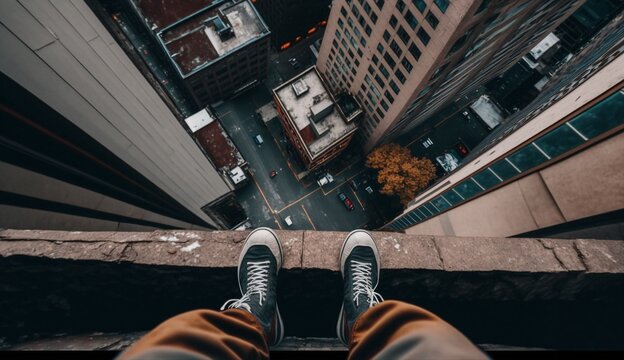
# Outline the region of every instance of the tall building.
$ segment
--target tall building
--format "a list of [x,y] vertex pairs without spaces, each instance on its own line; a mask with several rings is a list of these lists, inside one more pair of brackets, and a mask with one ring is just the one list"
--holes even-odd
[[270,30],[249,0],[234,0],[230,1],[216,0],[185,1],[167,0],[131,0],[134,9],[151,32],[198,105],[203,106],[222,100],[266,77],[270,44]]
[[273,95],[279,119],[286,135],[297,151],[307,169],[312,170],[334,158],[348,146],[357,129],[356,121],[362,113],[355,99],[346,94],[339,94],[336,99],[326,86],[322,78],[314,66],[313,66],[273,90]]
[[507,1],[485,0],[470,0],[460,1],[438,0],[387,1],[381,0],[336,0],[333,4],[317,63],[320,72],[326,76],[332,89],[343,89],[355,94],[363,105],[368,117],[361,127],[366,150],[406,132],[420,124],[442,107],[455,99],[468,95],[487,81],[500,74],[514,64],[529,50],[583,4],[584,0],[554,0],[542,1],[520,0]]
[[0,227],[87,230],[109,230],[159,228],[231,228],[246,218],[229,185],[165,103],[84,1],[9,1],[0,2],[0,40],[2,44],[0,60],[0,83],[2,96],[0,100]]
[[274,47],[278,49],[288,47],[288,43],[293,44],[298,41],[315,32],[326,23],[330,9],[331,0],[252,0],[258,11],[269,26]]
[[547,85],[545,90],[526,108],[516,113],[497,129],[467,157],[457,170],[443,178],[415,198],[401,215],[385,226],[389,229],[417,234],[468,236],[534,236],[621,238],[624,207],[623,169],[621,155],[624,151],[624,15],[620,14],[573,60],[560,69]]

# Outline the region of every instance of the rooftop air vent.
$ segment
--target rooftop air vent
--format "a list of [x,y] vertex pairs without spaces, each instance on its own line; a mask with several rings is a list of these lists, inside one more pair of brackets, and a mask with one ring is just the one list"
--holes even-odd
[[300,79],[292,83],[292,87],[296,97],[299,97],[309,91],[309,87],[308,86],[303,79]]

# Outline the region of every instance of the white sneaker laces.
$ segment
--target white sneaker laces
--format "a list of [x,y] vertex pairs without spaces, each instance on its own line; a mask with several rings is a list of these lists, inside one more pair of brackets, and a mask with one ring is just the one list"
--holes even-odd
[[374,292],[375,288],[372,287],[372,264],[358,261],[352,259],[351,265],[353,280],[353,293],[354,291],[353,299],[357,306],[359,306],[359,295],[366,295],[369,303],[369,308],[385,300],[383,298],[379,293]]
[[251,300],[251,295],[257,294],[259,297],[259,305],[262,305],[264,300],[265,300],[268,286],[268,278],[270,261],[266,260],[267,261],[253,262],[249,262],[247,265],[247,292],[239,299],[230,299],[225,302],[221,308],[223,311],[226,307],[231,308],[244,309],[251,313],[251,306],[247,303]]

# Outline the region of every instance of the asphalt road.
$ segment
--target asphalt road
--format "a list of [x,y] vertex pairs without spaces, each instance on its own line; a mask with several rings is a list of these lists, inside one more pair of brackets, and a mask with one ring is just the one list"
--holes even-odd
[[[248,215],[254,227],[263,226],[274,228],[287,228],[283,218],[290,216],[293,221],[291,229],[304,230],[337,230],[348,231],[365,225],[370,219],[370,214],[363,208],[362,194],[355,195],[346,182],[364,171],[362,163],[353,163],[335,173],[335,181],[321,188],[312,181],[299,181],[289,166],[284,150],[278,146],[277,141],[263,122],[255,115],[256,109],[272,101],[269,90],[261,84],[215,108],[224,127],[238,147],[249,164],[252,179],[245,187],[237,191],[238,198]],[[338,198],[336,192],[339,187],[353,202],[356,208],[350,212]],[[260,146],[253,140],[258,133],[263,137],[264,143]],[[273,170],[279,172],[273,179],[268,174]]]

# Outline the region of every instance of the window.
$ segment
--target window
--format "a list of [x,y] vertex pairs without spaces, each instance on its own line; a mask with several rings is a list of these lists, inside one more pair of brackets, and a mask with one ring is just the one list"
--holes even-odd
[[500,183],[501,181],[490,170],[486,168],[486,169],[480,172],[473,176],[474,180],[475,180],[485,189],[491,188],[492,187]]
[[406,79],[403,73],[398,69],[395,71],[395,75],[397,78],[402,84],[405,83]]
[[382,63],[379,68],[380,72],[383,74],[386,79],[388,78],[390,74],[389,73],[385,66]]
[[431,25],[431,26],[434,30],[436,28],[439,22],[437,18],[435,16],[430,10],[426,17],[427,22]]
[[388,100],[391,104],[394,102],[394,97],[386,90],[384,93],[384,94]]
[[421,40],[424,45],[427,45],[430,39],[430,37],[426,31],[421,27],[418,31],[417,34],[418,38]]
[[481,192],[481,188],[470,178],[455,186],[457,187],[453,188],[465,199],[467,199]]
[[410,38],[409,34],[406,31],[402,26],[399,26],[397,33],[399,37],[403,42],[403,43],[407,45],[408,41],[409,43]]
[[386,53],[383,57],[391,68],[393,68],[397,65],[396,64],[395,60],[391,57],[389,53]]
[[538,165],[547,160],[545,156],[534,146],[532,144],[528,144],[528,145],[512,154],[508,158],[516,167],[522,171],[525,171],[534,167]]
[[424,12],[427,6],[424,0],[413,0],[412,2],[421,13],[425,13]]
[[400,91],[399,87],[396,84],[392,79],[389,83],[390,86],[396,95],[398,95]]
[[373,55],[372,59],[373,63],[377,65],[379,62],[379,58],[375,55]]
[[443,14],[446,11],[449,5],[449,0],[434,0],[434,2],[441,11]]
[[393,29],[394,28],[397,26],[398,22],[397,18],[393,15],[392,15],[389,22]]
[[345,18],[347,15],[347,11],[343,6],[340,11],[341,11],[341,13]]
[[519,173],[507,160],[503,159],[490,166],[490,169],[496,173],[503,181],[515,176]]
[[370,15],[371,21],[374,23],[372,24],[376,24],[378,18],[376,14],[373,11]]
[[383,117],[384,115],[383,110],[382,112],[381,108],[377,108],[376,110],[377,114],[379,114],[380,117]]
[[416,61],[418,61],[421,55],[421,52],[415,44],[411,44],[409,48],[409,51],[412,55]]
[[447,201],[451,203],[451,205],[455,205],[461,202],[462,200],[460,196],[451,189],[451,190],[441,195],[447,200]]
[[375,79],[379,85],[383,88],[384,87],[384,83],[382,79],[377,75],[375,75]]
[[387,30],[385,31],[384,32],[383,37],[386,42],[388,42],[390,38],[390,34]]
[[572,128],[564,124],[556,129],[543,136],[535,142],[545,153],[552,157],[555,157],[583,143],[584,141]]
[[366,34],[369,36],[371,35],[372,31],[371,27],[368,25],[366,25],[365,30]]
[[341,19],[339,19],[338,22],[339,27],[342,29],[344,28],[344,21]]
[[410,73],[413,68],[412,64],[404,57],[401,63],[407,72]]
[[406,6],[403,0],[398,0],[396,6],[396,7],[401,13],[405,8]]
[[385,0],[374,0],[375,3],[379,9],[382,9],[385,3]]
[[438,208],[441,211],[443,211],[449,208],[450,206],[448,202],[441,196],[438,196],[438,197],[432,200],[431,203],[433,203],[437,209]]
[[406,21],[411,28],[411,29],[415,29],[418,24],[418,22],[417,20],[411,11],[408,10],[405,15],[404,17]]
[[369,65],[368,69],[367,69],[368,71],[371,75],[374,74],[374,69],[373,67]]
[[382,108],[383,107],[385,111],[388,111],[389,107],[387,103],[386,104],[385,100],[381,100],[380,105],[381,103]]
[[384,52],[384,48],[382,44],[380,42],[377,46],[377,51],[381,54],[385,53]]
[[591,138],[596,136],[622,123],[624,117],[620,116],[624,111],[624,95],[621,91],[615,93],[575,118],[568,122],[585,136]]
[[393,40],[390,44],[390,47],[393,52],[394,52],[397,57],[399,57],[402,55],[402,51],[397,43]]

